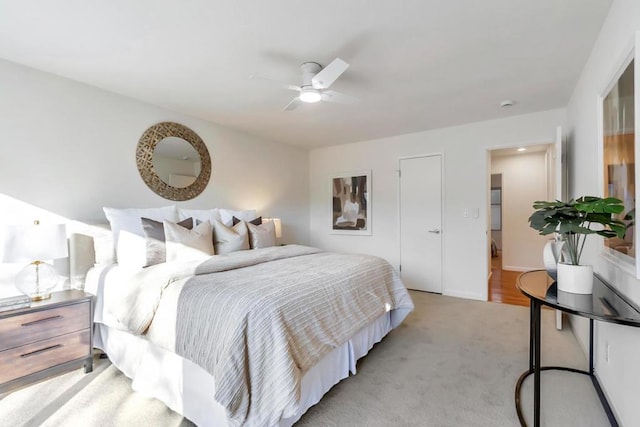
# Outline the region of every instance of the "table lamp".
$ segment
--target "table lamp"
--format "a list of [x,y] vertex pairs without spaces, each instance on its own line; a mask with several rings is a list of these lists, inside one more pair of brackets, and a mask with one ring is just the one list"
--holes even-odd
[[6,228],[3,261],[15,263],[22,262],[31,262],[18,273],[15,279],[15,286],[23,293],[29,296],[34,301],[50,298],[50,291],[58,284],[59,276],[53,266],[42,261],[68,257],[68,252],[66,238],[66,229],[64,224],[40,224],[38,220],[31,225],[11,225]]

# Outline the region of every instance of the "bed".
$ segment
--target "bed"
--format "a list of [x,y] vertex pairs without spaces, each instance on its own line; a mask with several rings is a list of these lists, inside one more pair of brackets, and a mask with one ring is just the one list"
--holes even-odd
[[[395,271],[383,260],[372,256],[329,253],[305,246],[288,245],[253,249],[212,256],[202,260],[167,262],[143,269],[119,264],[101,264],[91,267],[86,275],[85,290],[96,296],[94,346],[104,351],[115,366],[131,379],[133,389],[162,401],[169,407],[199,425],[291,426],[334,385],[356,371],[356,362],[387,334],[401,323],[413,307],[411,299]],[[80,275],[92,262],[91,241],[77,235],[71,245],[72,275]]]

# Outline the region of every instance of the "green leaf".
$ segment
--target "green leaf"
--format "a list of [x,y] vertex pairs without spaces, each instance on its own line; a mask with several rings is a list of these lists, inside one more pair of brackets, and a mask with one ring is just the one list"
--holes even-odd
[[[535,210],[529,218],[530,227],[537,230],[542,236],[556,232],[568,236],[567,243],[570,250],[572,259],[579,256],[579,250],[575,245],[581,245],[581,239],[575,239],[571,236],[579,235],[586,236],[590,234],[598,234],[605,237],[617,236],[622,238],[625,231],[631,226],[612,216],[624,212],[624,205],[622,201],[613,197],[603,198],[592,196],[584,196],[567,202],[557,201],[537,201],[532,204]],[[624,219],[634,221],[635,209],[626,214]]]

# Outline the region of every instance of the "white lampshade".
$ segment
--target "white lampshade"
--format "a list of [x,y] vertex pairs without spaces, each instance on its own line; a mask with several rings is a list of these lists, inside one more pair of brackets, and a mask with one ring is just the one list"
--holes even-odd
[[276,238],[281,238],[282,236],[282,230],[281,219],[279,218],[267,218],[269,217],[263,218],[264,223],[265,222],[269,221],[273,221],[275,230]]
[[28,225],[11,225],[7,227],[5,235],[3,258],[3,262],[28,262],[57,259],[67,257],[68,253],[66,237],[66,228],[64,224],[30,224]]

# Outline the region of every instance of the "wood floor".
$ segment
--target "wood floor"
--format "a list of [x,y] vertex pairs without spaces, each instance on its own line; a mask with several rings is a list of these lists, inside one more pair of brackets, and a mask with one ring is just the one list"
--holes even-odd
[[529,300],[516,288],[516,281],[521,272],[515,271],[501,270],[502,262],[501,251],[498,251],[498,257],[492,258],[492,274],[489,283],[489,301],[499,302],[507,304],[529,306]]

